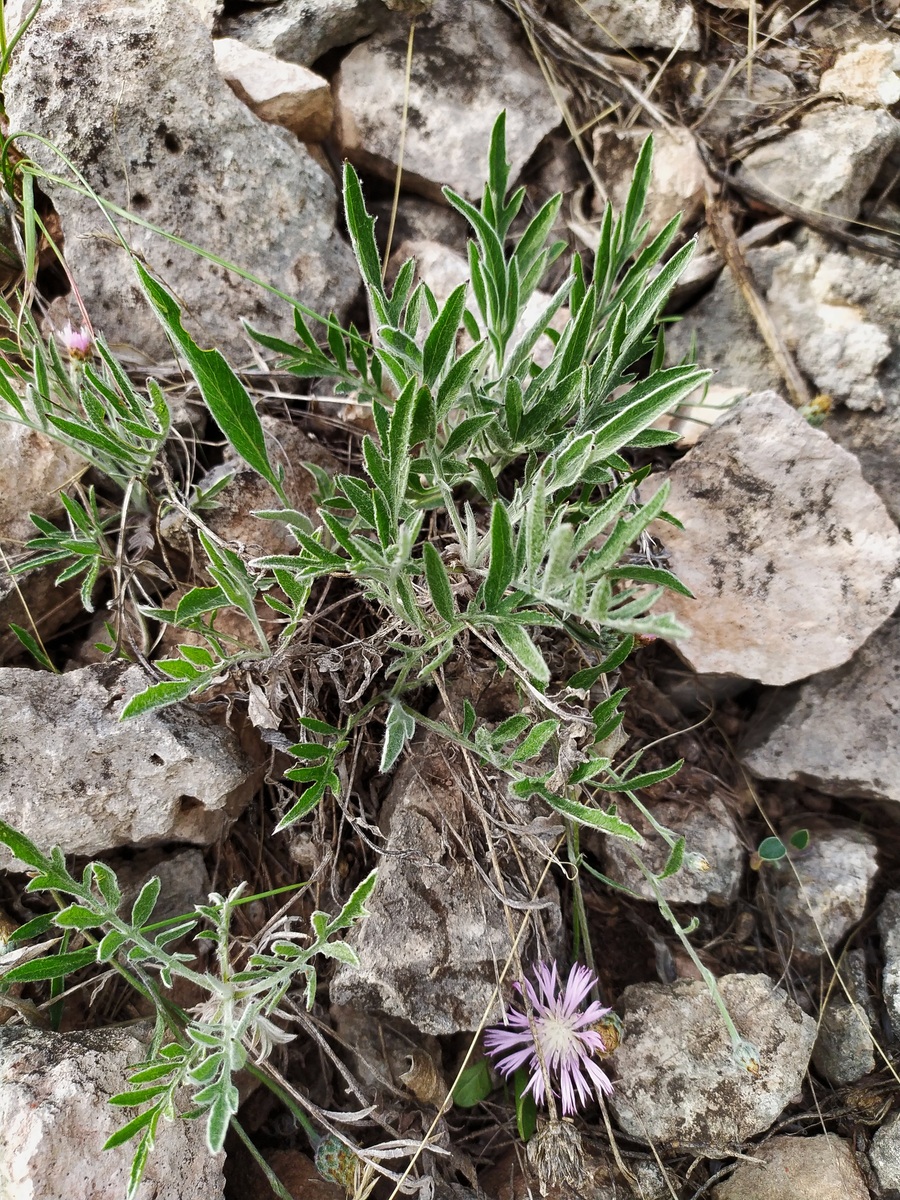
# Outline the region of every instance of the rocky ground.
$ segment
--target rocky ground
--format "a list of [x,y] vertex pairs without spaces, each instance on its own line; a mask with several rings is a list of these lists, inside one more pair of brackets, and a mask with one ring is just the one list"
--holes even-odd
[[[621,204],[644,136],[656,138],[649,216],[655,233],[679,210],[698,250],[668,309],[667,353],[673,363],[690,354],[716,371],[709,388],[668,419],[682,439],[647,456],[684,528],[655,528],[670,567],[695,595],[664,602],[693,633],[688,641],[643,647],[621,666],[629,751],[644,746],[643,771],[684,758],[682,772],[645,790],[645,803],[710,865],[666,880],[664,895],[718,986],[739,1033],[760,1050],[759,1071],[742,1069],[703,978],[618,841],[588,833],[581,892],[603,998],[623,1020],[620,1048],[604,1062],[616,1086],[606,1110],[590,1105],[579,1118],[588,1160],[581,1185],[550,1192],[599,1200],[858,1200],[900,1197],[900,808],[900,231],[900,17],[895,0],[224,0],[44,0],[2,79],[6,131],[32,131],[16,144],[52,177],[74,164],[88,189],[43,179],[36,204],[45,226],[31,278],[14,203],[5,197],[2,284],[10,301],[21,289],[51,338],[84,307],[134,379],[160,378],[175,412],[171,451],[195,489],[233,473],[206,520],[218,539],[254,554],[290,551],[287,526],[261,530],[250,511],[274,506],[270,487],[230,458],[89,189],[138,217],[127,238],[176,295],[197,341],[223,350],[251,385],[293,508],[313,514],[309,460],[325,472],[352,469],[369,418],[363,408],[272,367],[241,325],[287,337],[285,307],[254,276],[315,309],[369,327],[337,194],[342,159],[358,166],[389,263],[413,257],[440,301],[469,276],[464,227],[440,187],[478,201],[491,127],[505,108],[512,175],[529,186],[529,205],[563,192],[557,232],[571,250],[592,251],[605,201]],[[121,723],[118,713],[172,646],[120,605],[116,570],[101,577],[93,617],[49,566],[14,577],[0,570],[0,817],[44,847],[112,864],[129,898],[155,873],[169,917],[246,878],[254,894],[310,878],[308,907],[333,910],[373,865],[380,868],[367,919],[349,937],[360,963],[325,969],[309,1027],[274,1054],[280,1073],[328,1113],[364,1112],[350,1131],[362,1146],[438,1131],[436,1145],[412,1171],[448,1200],[509,1200],[539,1193],[517,1133],[512,1095],[498,1086],[472,1105],[444,1104],[477,1030],[499,1018],[495,986],[523,912],[532,914],[526,958],[572,959],[573,888],[558,866],[530,894],[558,828],[525,805],[495,844],[458,763],[422,732],[391,775],[379,775],[377,749],[360,739],[340,809],[328,802],[286,833],[272,833],[287,804],[285,739],[244,677],[219,681],[216,695]],[[131,1152],[98,1149],[122,1121],[105,1103],[140,1057],[148,1006],[123,981],[85,972],[71,976],[65,1003],[26,983],[0,992],[0,1193],[13,1200],[124,1196]],[[61,524],[60,488],[84,475],[84,463],[38,433],[0,422],[0,549],[7,568],[26,559],[31,513]],[[165,1123],[138,1197],[205,1199],[272,1195],[263,1173],[236,1135],[209,1158],[199,1123]],[[358,612],[326,604],[290,684],[309,703],[365,695],[381,669],[378,641]],[[288,1193],[309,1200],[345,1194],[315,1173],[306,1137],[283,1107],[246,1077],[239,1120]],[[198,578],[183,524],[174,512],[156,527],[129,531],[145,594],[172,606]],[[0,880],[3,927],[10,931],[39,911],[9,853]],[[501,720],[517,702],[486,664],[466,682],[480,716]],[[278,896],[239,910],[239,935],[250,939],[279,908]],[[58,673],[40,670],[7,628],[34,628]],[[661,869],[666,849],[623,799]],[[756,851],[772,836],[791,848],[780,857]],[[5,4],[11,30],[31,5]],[[497,843],[511,893],[497,889]],[[96,647],[123,633],[120,655]]]

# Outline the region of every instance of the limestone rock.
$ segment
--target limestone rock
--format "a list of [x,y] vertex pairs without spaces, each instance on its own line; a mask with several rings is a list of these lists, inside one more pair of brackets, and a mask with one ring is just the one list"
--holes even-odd
[[293,63],[308,66],[329,50],[355,41],[373,32],[387,15],[382,0],[282,0],[279,4],[267,5],[226,18],[222,23],[222,33],[229,37],[239,39],[247,45]]
[[886,1008],[895,1037],[900,1038],[900,891],[893,890],[888,892],[883,901],[878,916],[878,928],[881,939],[884,964],[882,979],[882,990]]
[[740,173],[761,183],[775,194],[800,205],[841,217],[853,218],[858,215],[863,198],[873,184],[884,161],[900,140],[900,124],[884,110],[874,111],[854,105],[830,106],[816,110],[803,118],[798,129],[779,139],[761,145],[744,159]]
[[673,570],[694,594],[695,600],[676,595],[667,598],[667,606],[692,632],[677,648],[697,672],[734,675],[780,686],[846,662],[872,632],[888,619],[900,598],[900,535],[874,491],[862,478],[858,462],[805,420],[775,393],[767,392],[739,401],[668,474],[672,490],[666,506],[684,523],[684,530],[659,527]]
[[869,1159],[876,1176],[879,1185],[883,1192],[891,1195],[900,1190],[900,1114],[895,1114],[876,1131],[872,1140],[869,1151]]
[[[233,734],[190,706],[177,706],[121,722],[118,717],[127,700],[150,682],[140,666],[120,663],[56,675],[19,668],[0,668],[0,725],[4,732],[3,756],[0,760],[0,817],[27,835],[45,852],[58,843],[66,853],[87,856],[119,846],[175,841],[204,844],[216,840],[250,798],[256,768],[239,747]],[[11,861],[4,850],[3,865]]]
[[[530,51],[523,44],[520,30],[500,7],[485,0],[437,0],[432,9],[417,22],[403,163],[406,186],[438,201],[444,184],[471,200],[481,199],[491,130],[501,109],[506,109],[507,151],[513,181],[545,135],[560,123],[559,110]],[[336,131],[343,153],[357,165],[394,181],[406,85],[406,57],[408,22],[397,19],[388,28],[353,49],[343,61],[336,83]]]
[[[494,891],[485,887],[484,874],[493,871],[490,863],[475,846],[465,834],[474,820],[458,763],[438,735],[426,734],[398,769],[381,819],[387,842],[376,885],[366,905],[370,916],[348,936],[359,958],[359,968],[338,967],[331,984],[331,1002],[371,1014],[380,1011],[406,1020],[423,1033],[440,1036],[478,1029],[495,989],[497,962],[504,962],[511,949],[510,930],[503,904]],[[543,921],[550,947],[556,946],[561,922],[554,884],[540,895],[542,906],[533,916]],[[513,801],[504,819],[519,827],[541,827],[541,837],[551,836],[545,813]],[[540,872],[527,835],[517,835],[518,852],[536,880]],[[525,901],[527,884],[516,884],[515,877],[521,870],[509,862],[506,892]],[[487,718],[486,705],[500,694],[483,692],[475,708]],[[508,715],[513,698],[504,691],[503,712]],[[473,680],[476,690],[486,687],[485,680]]]
[[869,1200],[869,1192],[850,1143],[834,1134],[829,1133],[810,1137],[775,1137],[753,1150],[754,1157],[763,1160],[765,1165],[741,1163],[727,1181],[714,1189],[715,1200]]
[[[721,799],[713,795],[650,804],[654,815],[667,828],[675,829],[686,838],[686,852],[701,854],[710,866],[707,870],[692,869],[686,866],[659,884],[663,897],[671,903],[703,904],[709,902],[728,904],[736,898],[740,885],[743,866],[747,859],[732,818]],[[602,836],[600,843],[605,873],[614,880],[624,884],[646,900],[655,901],[655,894],[644,877],[633,864],[621,839]],[[618,807],[620,815],[636,827],[648,840],[642,853],[645,863],[654,873],[662,870],[668,858],[668,848],[651,829],[648,822],[624,798]]]
[[16,423],[0,420],[0,480],[15,481],[15,486],[0,486],[0,542],[5,543],[6,553],[18,553],[28,539],[39,535],[29,518],[31,512],[49,519],[59,517],[64,511],[58,493],[67,484],[76,479],[86,470],[87,464],[78,454],[41,433]]
[[780,696],[774,696],[747,735],[741,754],[744,764],[759,777],[800,782],[831,795],[900,801],[900,622],[894,618],[877,631],[846,666],[822,673]]
[[[145,1059],[148,1048],[128,1031],[116,1029],[61,1033],[20,1026],[0,1028],[0,1192],[6,1200],[74,1200],[75,1196],[98,1200],[121,1200],[127,1192],[134,1142],[104,1152],[103,1144],[115,1131],[138,1114],[136,1109],[109,1106],[109,1096],[127,1090],[126,1068]],[[205,1148],[204,1121],[161,1121],[136,1200],[222,1200],[224,1153],[212,1157]]]
[[839,1086],[854,1082],[875,1070],[876,1066],[871,1028],[866,1016],[846,1002],[834,1001],[828,1004],[823,1014],[813,1056],[813,1064],[829,1083]]
[[[800,235],[792,242],[750,251],[747,257],[757,285],[789,349],[818,392],[855,410],[882,410],[900,387],[900,355],[896,331],[900,322],[900,270],[894,264],[857,251],[845,252],[816,235]],[[671,361],[679,361],[696,337],[699,361],[716,370],[717,385],[753,390],[779,387],[779,374],[730,272],[724,271],[711,292],[699,302],[673,330],[668,340]]]
[[776,902],[785,919],[795,948],[807,954],[822,955],[835,949],[840,941],[863,917],[871,887],[878,869],[876,839],[865,830],[856,828],[812,828],[809,845],[803,852],[789,851],[789,857],[767,867],[773,875]]
[[[655,236],[677,214],[681,213],[685,224],[695,220],[703,208],[707,173],[693,136],[686,128],[653,131],[654,146],[650,188],[644,216],[650,223],[649,236]],[[594,164],[615,210],[621,212],[626,203],[632,174],[640,148],[651,131],[647,129],[624,129],[601,126],[594,130]]]
[[900,473],[897,469],[897,448],[900,443],[900,411],[888,411],[880,413],[837,411],[828,418],[826,430],[835,441],[858,458],[864,478],[877,492],[896,524],[900,525]]
[[[288,131],[263,123],[240,102],[216,70],[211,39],[184,0],[147,0],[123,5],[116,0],[46,0],[19,45],[3,89],[11,126],[42,134],[76,165],[98,193],[149,221],[248,269],[314,308],[343,311],[357,289],[353,255],[335,231],[336,195],[332,181]],[[171,352],[160,324],[140,295],[133,268],[92,201],[68,189],[45,184],[62,222],[68,261],[95,326],[114,344],[131,344],[150,358],[168,358]],[[241,317],[266,330],[280,331],[289,323],[286,307],[263,290],[127,221],[124,226],[133,249],[154,266],[185,307],[186,324],[202,344],[213,342],[227,353],[246,354]],[[27,152],[53,173],[60,160],[35,141]]]
[[723,976],[718,982],[726,1006],[741,1036],[754,1044],[760,1053],[760,1074],[755,1078],[736,1060],[722,1018],[704,982],[681,980],[671,984],[638,983],[625,989],[618,1007],[624,1022],[624,1036],[614,1058],[618,1080],[611,1104],[624,1132],[635,1139],[723,1157],[769,1127],[801,1088],[815,1037],[815,1022],[764,974]]
[[833,66],[823,73],[819,85],[819,94],[841,96],[849,103],[872,107],[894,105],[900,98],[900,43],[894,38],[874,43],[862,43],[838,56]]
[[[195,904],[206,903],[211,888],[210,881],[202,853],[198,849],[187,848],[174,851],[139,851],[130,858],[119,861],[114,856],[106,859],[115,871],[122,894],[119,912],[127,919],[144,883],[157,876],[161,883],[160,895],[152,917],[154,922],[194,913]],[[204,949],[204,942],[195,942],[194,949]]]
[[214,42],[216,63],[222,75],[237,95],[263,120],[283,126],[305,141],[316,142],[324,140],[329,134],[333,118],[333,104],[329,82],[301,65],[284,61],[232,38],[223,38]]
[[699,31],[696,15],[689,0],[583,0],[558,0],[557,7],[561,18],[574,34],[587,45],[601,49],[618,49],[636,47],[667,49],[677,47],[685,51],[699,50],[700,46]]

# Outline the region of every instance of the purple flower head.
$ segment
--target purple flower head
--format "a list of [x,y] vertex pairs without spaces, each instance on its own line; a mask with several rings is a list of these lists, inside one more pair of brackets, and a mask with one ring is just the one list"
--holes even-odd
[[85,361],[91,358],[93,351],[93,339],[91,333],[85,329],[75,329],[69,321],[64,327],[61,334],[62,341],[71,358],[80,361]]
[[594,1000],[583,1007],[597,979],[587,967],[577,964],[572,967],[565,988],[561,988],[556,966],[539,963],[535,966],[536,990],[527,979],[523,985],[532,1010],[534,1031],[526,1014],[511,1007],[506,1014],[507,1027],[490,1029],[485,1034],[485,1047],[489,1054],[497,1057],[497,1069],[508,1077],[524,1066],[531,1072],[525,1093],[531,1093],[538,1104],[545,1101],[545,1083],[537,1051],[539,1045],[551,1086],[560,1099],[563,1115],[570,1115],[591,1099],[591,1092],[611,1094],[613,1089],[608,1077],[593,1060],[594,1054],[607,1054],[607,1047],[601,1035],[593,1026],[611,1011]]

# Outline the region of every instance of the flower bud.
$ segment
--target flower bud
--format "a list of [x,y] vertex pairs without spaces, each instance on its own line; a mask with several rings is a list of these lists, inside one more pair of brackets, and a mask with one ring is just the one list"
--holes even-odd
[[90,332],[85,329],[75,329],[69,321],[64,328],[61,335],[63,343],[71,359],[81,362],[89,360],[93,356],[94,341]]

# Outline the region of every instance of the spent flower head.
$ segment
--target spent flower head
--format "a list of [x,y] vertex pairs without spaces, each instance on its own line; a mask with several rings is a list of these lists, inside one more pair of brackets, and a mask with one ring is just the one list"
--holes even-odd
[[598,1095],[612,1093],[612,1084],[605,1073],[593,1060],[594,1055],[607,1053],[606,1043],[595,1027],[611,1010],[594,1001],[583,1007],[597,978],[586,966],[575,964],[563,989],[555,966],[538,963],[535,968],[537,988],[525,979],[524,990],[532,1015],[510,1007],[506,1014],[506,1028],[489,1029],[484,1036],[487,1053],[497,1057],[497,1070],[509,1077],[520,1068],[528,1068],[530,1076],[525,1092],[532,1094],[536,1102],[543,1103],[547,1097],[541,1058],[554,1094],[559,1096],[563,1114],[570,1115],[590,1100],[592,1091]]

